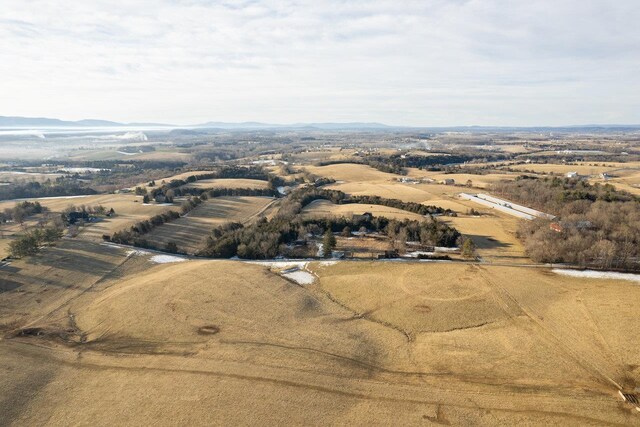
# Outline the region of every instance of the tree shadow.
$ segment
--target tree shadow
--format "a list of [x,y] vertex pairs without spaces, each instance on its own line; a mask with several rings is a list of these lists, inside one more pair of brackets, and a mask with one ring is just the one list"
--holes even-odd
[[479,249],[487,249],[504,248],[508,248],[514,245],[510,243],[505,243],[485,235],[466,234],[464,235],[470,238],[476,245]]

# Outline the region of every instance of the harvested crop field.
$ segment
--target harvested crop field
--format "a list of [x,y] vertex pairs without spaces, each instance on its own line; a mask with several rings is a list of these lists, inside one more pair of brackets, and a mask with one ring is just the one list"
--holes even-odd
[[193,183],[188,184],[189,187],[205,189],[222,188],[243,189],[247,188],[252,189],[265,189],[269,188],[269,182],[255,179],[234,179],[231,178],[227,179],[209,179],[199,180]]
[[[395,181],[374,183],[366,182],[352,182],[336,183],[325,187],[327,188],[342,191],[350,195],[360,195],[379,196],[384,198],[397,199],[407,202],[426,203],[435,198],[443,197],[437,193],[425,189],[425,184],[413,185],[405,184]],[[443,186],[430,186],[433,187],[445,187]]]
[[149,233],[145,234],[145,239],[157,247],[164,247],[169,242],[175,242],[180,250],[189,253],[193,253],[199,249],[202,243],[216,225],[231,222],[247,223],[255,219],[273,203],[274,199],[266,197],[218,197],[208,199],[185,216],[164,224],[155,228]]
[[0,268],[3,282],[16,287],[0,294],[1,325],[0,358],[2,365],[0,410],[7,425],[110,424],[115,419],[124,424],[316,424],[320,418],[327,424],[428,424],[479,425],[552,424],[563,425],[632,424],[638,420],[636,413],[620,402],[616,385],[632,389],[640,377],[636,335],[640,322],[635,302],[640,298],[640,287],[629,282],[558,276],[547,269],[480,266],[469,264],[421,262],[311,262],[307,268],[319,277],[314,284],[301,286],[284,279],[264,266],[246,262],[197,260],[155,265],[152,254],[72,239],[35,257]]
[[323,177],[331,178],[338,181],[353,182],[369,181],[370,182],[395,180],[401,176],[379,171],[367,165],[352,163],[344,163],[342,164],[336,164],[325,166],[305,166],[305,169],[311,173]]
[[424,216],[396,208],[379,205],[349,203],[351,204],[334,204],[327,200],[315,200],[306,206],[302,211],[304,217],[333,217],[337,216],[350,217],[353,215],[361,215],[368,212],[375,216],[385,217],[391,219],[397,219],[402,220],[406,219],[417,220],[423,220]]

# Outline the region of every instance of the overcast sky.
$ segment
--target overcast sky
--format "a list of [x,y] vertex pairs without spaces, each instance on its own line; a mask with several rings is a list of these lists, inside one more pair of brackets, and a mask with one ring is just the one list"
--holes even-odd
[[0,0],[0,115],[42,116],[66,119],[98,118],[122,121],[153,121],[183,124],[207,121],[261,121],[274,123],[372,121],[401,125],[553,125],[599,123],[640,123],[640,6],[637,0],[502,0],[237,1],[121,1]]

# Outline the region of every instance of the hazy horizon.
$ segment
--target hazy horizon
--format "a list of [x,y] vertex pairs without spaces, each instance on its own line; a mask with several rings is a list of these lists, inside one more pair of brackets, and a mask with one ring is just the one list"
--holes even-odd
[[[119,122],[114,121],[112,125],[101,124],[77,125],[49,125],[45,124],[31,125],[3,125],[1,119],[11,116],[0,116],[0,133],[4,134],[14,131],[18,133],[34,130],[48,130],[53,131],[67,129],[88,132],[92,130],[155,130],[184,128],[186,129],[204,127],[214,127],[219,124],[221,128],[236,129],[269,128],[280,129],[294,128],[298,126],[334,126],[337,130],[341,124],[345,127],[363,125],[363,129],[367,128],[384,130],[385,128],[394,129],[451,129],[462,128],[529,129],[546,128],[553,129],[572,128],[609,127],[613,128],[620,127],[640,128],[640,123],[574,123],[553,125],[541,124],[521,126],[514,125],[484,124],[456,125],[456,124],[432,126],[428,125],[409,125],[368,121],[352,122],[323,122],[319,121],[290,123],[275,123],[256,120],[249,120],[241,122],[232,122],[212,120],[200,123],[183,123],[137,122],[133,121]],[[84,118],[77,120],[63,120],[56,117],[31,117],[18,116],[14,118],[38,120],[61,120],[65,122],[102,121],[110,122],[99,118]]]
[[32,1],[5,5],[0,23],[0,115],[55,118],[63,120],[101,119],[122,122],[148,122],[184,125],[213,121],[236,123],[251,121],[286,124],[316,122],[376,122],[396,126],[429,127],[480,126],[529,127],[640,123],[640,83],[635,75],[640,66],[640,9],[630,0],[610,4],[600,0],[587,3],[571,0],[517,4],[495,0],[480,1],[445,0],[404,2],[400,7],[393,1],[347,2],[248,1],[237,3],[188,0],[126,3],[94,2],[67,7],[60,1]]

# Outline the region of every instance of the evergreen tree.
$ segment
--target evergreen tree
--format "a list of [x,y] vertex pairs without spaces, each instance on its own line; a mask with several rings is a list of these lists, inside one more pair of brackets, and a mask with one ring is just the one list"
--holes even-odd
[[332,252],[336,245],[336,239],[331,230],[331,228],[328,228],[324,235],[323,240],[323,254],[324,258],[331,258]]

